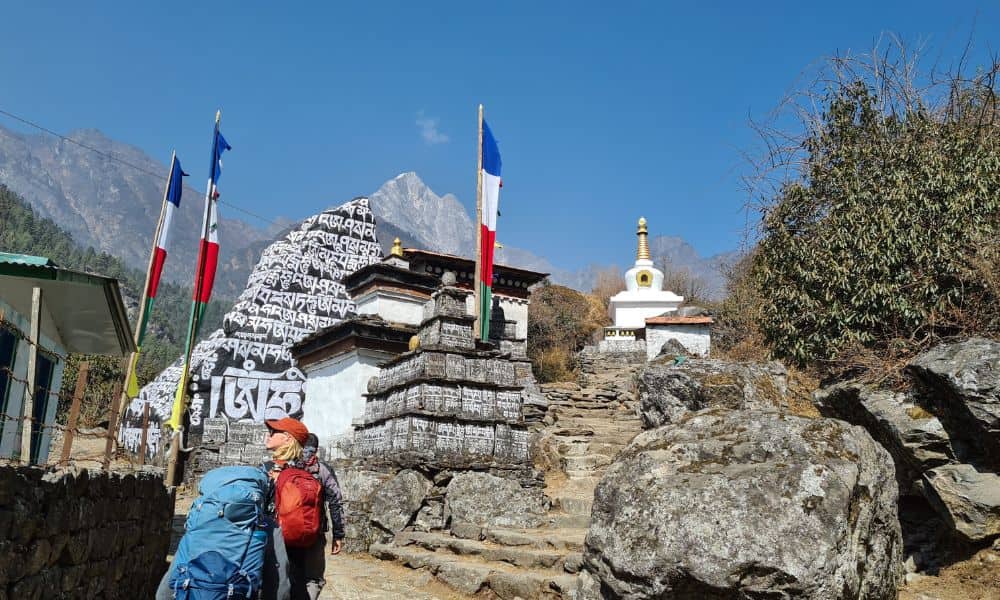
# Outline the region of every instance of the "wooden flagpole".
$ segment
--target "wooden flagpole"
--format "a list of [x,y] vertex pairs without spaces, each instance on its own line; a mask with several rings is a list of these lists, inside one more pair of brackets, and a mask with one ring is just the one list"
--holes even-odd
[[146,273],[146,277],[139,306],[139,311],[134,332],[134,340],[137,350],[130,355],[122,387],[123,393],[117,417],[119,421],[128,405],[128,388],[137,366],[137,359],[142,341],[140,329],[146,314],[151,273],[155,260],[157,245],[161,234],[166,212],[170,184],[176,161],[176,151],[173,151],[166,180],[160,214],[154,234]]
[[476,190],[477,206],[475,264],[475,269],[473,285],[474,295],[474,312],[475,316],[474,329],[475,339],[480,339],[481,299],[480,295],[482,267],[482,206],[483,132],[484,106],[479,104],[477,128],[478,132],[477,155],[477,181]]
[[[201,294],[206,256],[199,249],[199,263],[197,267],[195,284],[185,352],[185,358],[180,375],[180,380],[177,393],[182,398],[180,407],[174,405],[173,410],[181,409],[178,415],[171,414],[171,418],[177,425],[173,430],[165,478],[165,485],[169,487],[177,486],[178,466],[180,455],[180,448],[183,442],[183,412],[186,408],[186,390],[190,360],[195,343],[193,339],[198,319],[198,304]],[[213,136],[212,153],[209,178],[207,186],[205,210],[202,235],[199,244],[208,239],[208,231],[211,212],[211,202],[216,201],[212,198],[218,138],[221,119],[221,109],[216,114]]]

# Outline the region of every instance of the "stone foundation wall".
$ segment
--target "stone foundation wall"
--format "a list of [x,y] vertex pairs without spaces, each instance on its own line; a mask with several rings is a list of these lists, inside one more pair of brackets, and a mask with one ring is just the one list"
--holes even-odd
[[166,568],[173,503],[160,476],[147,473],[123,474],[71,469],[50,472],[34,467],[0,466],[0,600],[66,598],[121,599],[152,598],[157,584]]
[[623,367],[646,365],[646,341],[636,341],[625,347],[621,351],[609,352],[600,351],[597,346],[587,346],[577,356],[579,372],[580,384],[586,386],[590,376],[600,375],[610,370],[617,370]]

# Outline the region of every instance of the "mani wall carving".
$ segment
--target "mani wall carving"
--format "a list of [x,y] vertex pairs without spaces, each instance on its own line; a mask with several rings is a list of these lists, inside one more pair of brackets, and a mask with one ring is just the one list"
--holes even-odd
[[[223,320],[223,326],[195,346],[191,362],[188,444],[199,448],[193,470],[202,471],[224,464],[257,463],[264,457],[264,418],[301,417],[305,400],[304,375],[295,365],[289,347],[295,342],[354,313],[355,307],[342,281],[345,276],[362,267],[380,261],[382,250],[376,238],[375,220],[367,198],[360,198],[306,219],[299,227],[265,249],[244,290]],[[138,453],[141,443],[144,404],[150,404],[150,424],[147,436],[147,457],[156,460],[165,450],[160,426],[169,418],[182,367],[181,358],[144,387],[128,408],[119,441],[133,454]]]
[[[524,398],[534,384],[529,361],[516,359],[524,352],[478,351],[473,336],[473,318],[465,314],[467,290],[447,286],[436,291],[426,306],[417,349],[386,363],[379,374],[369,381],[363,425],[355,432],[352,456],[391,462],[401,466],[428,464],[451,468],[465,468],[476,465],[520,466],[528,463],[527,427],[523,414]],[[501,326],[498,331],[515,330]]]

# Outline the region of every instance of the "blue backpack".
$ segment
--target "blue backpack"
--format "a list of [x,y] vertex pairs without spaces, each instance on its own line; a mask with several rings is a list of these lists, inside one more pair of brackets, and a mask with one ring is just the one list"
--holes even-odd
[[269,485],[268,477],[261,469],[247,466],[226,466],[209,471],[203,477],[199,486],[200,497],[192,504],[185,526],[185,531],[175,555],[169,583],[175,598],[182,600],[247,600],[255,597],[260,588],[268,532],[263,509]]

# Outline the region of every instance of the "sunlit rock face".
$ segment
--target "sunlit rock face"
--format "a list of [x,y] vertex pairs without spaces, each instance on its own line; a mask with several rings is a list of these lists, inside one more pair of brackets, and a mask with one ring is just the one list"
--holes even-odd
[[607,598],[770,598],[895,600],[903,545],[896,511],[898,494],[890,455],[862,429],[834,419],[808,419],[771,411],[710,409],[687,414],[669,425],[641,432],[615,460],[596,488],[591,521],[584,549],[585,586]]

